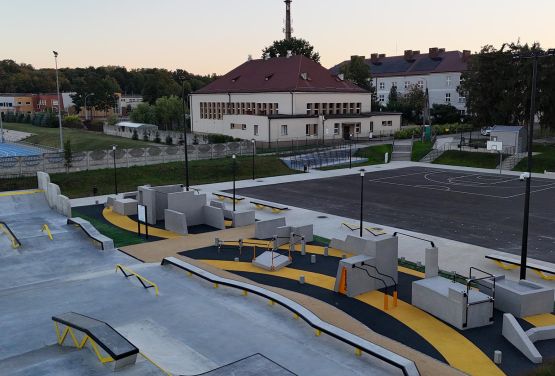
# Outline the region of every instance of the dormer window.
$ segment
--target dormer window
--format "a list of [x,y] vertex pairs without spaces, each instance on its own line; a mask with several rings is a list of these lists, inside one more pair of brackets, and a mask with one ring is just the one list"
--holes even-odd
[[231,79],[233,80],[230,80],[234,83],[241,77],[239,76],[237,76]]
[[307,80],[309,79],[308,74],[309,73],[304,72],[300,74],[300,75],[303,80]]

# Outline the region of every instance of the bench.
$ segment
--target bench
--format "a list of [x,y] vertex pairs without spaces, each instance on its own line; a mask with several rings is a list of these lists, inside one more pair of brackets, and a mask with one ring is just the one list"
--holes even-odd
[[[228,193],[220,192],[214,192],[213,195],[217,197],[220,201],[224,201],[226,199],[232,200],[233,202],[233,195]],[[238,195],[235,195],[235,202],[238,203],[243,200],[246,198]]]
[[[496,254],[491,254],[484,257],[493,261],[498,265],[505,270],[512,270],[520,267],[521,263],[519,258],[510,257],[502,255]],[[555,280],[555,269],[549,267],[534,263],[527,263],[527,268],[530,269],[543,279],[546,280]]]
[[[62,345],[69,335],[76,348],[81,349],[89,342],[98,359],[103,363],[107,363],[114,362],[114,369],[118,369],[135,363],[140,350],[108,324],[102,321],[80,314],[72,312],[68,312],[57,316],[52,316],[55,326],[58,344]],[[77,338],[75,331],[83,332],[83,336],[80,341]],[[60,332],[60,324],[66,327]]]
[[258,209],[262,209],[266,208],[271,209],[273,213],[280,213],[283,211],[288,210],[288,207],[281,205],[271,203],[263,201],[250,201],[250,203],[254,205]]
[[100,246],[101,250],[107,250],[114,249],[114,245],[113,240],[103,235],[89,222],[79,217],[72,218],[68,218],[67,221],[68,225],[72,224],[81,228],[90,239]]

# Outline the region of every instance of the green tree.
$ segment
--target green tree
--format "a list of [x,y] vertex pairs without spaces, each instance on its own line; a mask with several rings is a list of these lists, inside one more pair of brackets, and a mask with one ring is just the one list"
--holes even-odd
[[450,124],[459,123],[461,116],[457,108],[449,104],[434,104],[430,111],[430,115],[432,116],[434,124]]
[[288,51],[292,51],[293,55],[303,55],[319,63],[320,59],[320,56],[318,52],[314,52],[314,48],[307,40],[294,37],[288,40],[285,39],[275,41],[269,46],[265,47],[262,51],[262,59],[267,53],[271,57],[284,56],[286,56]]
[[396,85],[392,85],[388,97],[388,104],[394,103],[395,104],[398,102],[399,98],[399,97]]
[[163,127],[166,130],[174,129],[174,125],[180,124],[182,117],[182,103],[181,99],[175,96],[169,97],[163,97],[156,100],[155,106],[155,110],[157,122],[156,124]]
[[66,169],[66,172],[69,172],[69,170],[72,166],[73,156],[71,145],[71,141],[69,138],[65,141],[64,146],[64,165]]
[[351,81],[360,87],[370,91],[373,89],[371,80],[370,69],[368,65],[365,61],[363,56],[352,56],[350,61],[344,64],[340,68],[340,72],[344,74],[345,78]]
[[156,124],[156,113],[154,107],[147,103],[140,103],[136,108],[131,111],[130,116],[131,121],[137,123]]

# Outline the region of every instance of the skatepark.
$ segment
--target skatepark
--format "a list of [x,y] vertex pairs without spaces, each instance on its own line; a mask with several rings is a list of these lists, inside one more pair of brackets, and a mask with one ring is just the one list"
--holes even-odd
[[[406,163],[370,166],[364,178],[363,237],[359,236],[360,177],[357,170],[313,171],[305,174],[238,182],[235,197],[230,182],[199,186],[187,193],[182,186],[142,187],[124,195],[68,200],[48,181],[36,190],[0,193],[0,218],[7,231],[0,239],[0,270],[3,275],[0,291],[3,336],[0,340],[0,365],[15,375],[82,373],[101,375],[113,373],[146,375],[243,374],[291,375],[320,374],[349,375],[364,374],[519,375],[533,370],[538,364],[555,357],[551,329],[553,325],[552,239],[545,239],[552,224],[555,181],[543,178],[534,180],[530,244],[531,268],[526,283],[518,282],[518,272],[510,263],[518,252],[522,183],[517,175],[500,175],[468,169],[430,169]],[[119,247],[89,223],[71,214],[85,212],[102,223],[133,235],[141,228],[142,243]],[[149,207],[149,240],[135,210],[141,205]]]

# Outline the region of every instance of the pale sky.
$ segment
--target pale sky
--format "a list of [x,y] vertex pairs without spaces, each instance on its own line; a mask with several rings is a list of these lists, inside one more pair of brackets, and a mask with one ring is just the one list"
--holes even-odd
[[[285,6],[282,0],[38,0],[26,1],[0,0],[2,43],[0,49],[0,59],[11,59],[38,67],[53,67],[52,49],[59,51],[59,66],[79,67],[109,65],[125,66],[129,68],[158,67],[171,69],[182,68],[197,74],[223,74],[245,61],[250,53],[256,58],[260,57],[262,48],[283,37]],[[486,43],[499,47],[502,42],[520,40],[524,42],[539,41],[543,47],[555,48],[555,0],[469,0],[457,1],[435,0],[293,0],[292,5],[294,36],[308,39],[322,56],[321,63],[328,68],[356,54],[368,56],[372,51],[389,55],[402,54],[405,49],[425,51],[430,47],[477,51]]]

